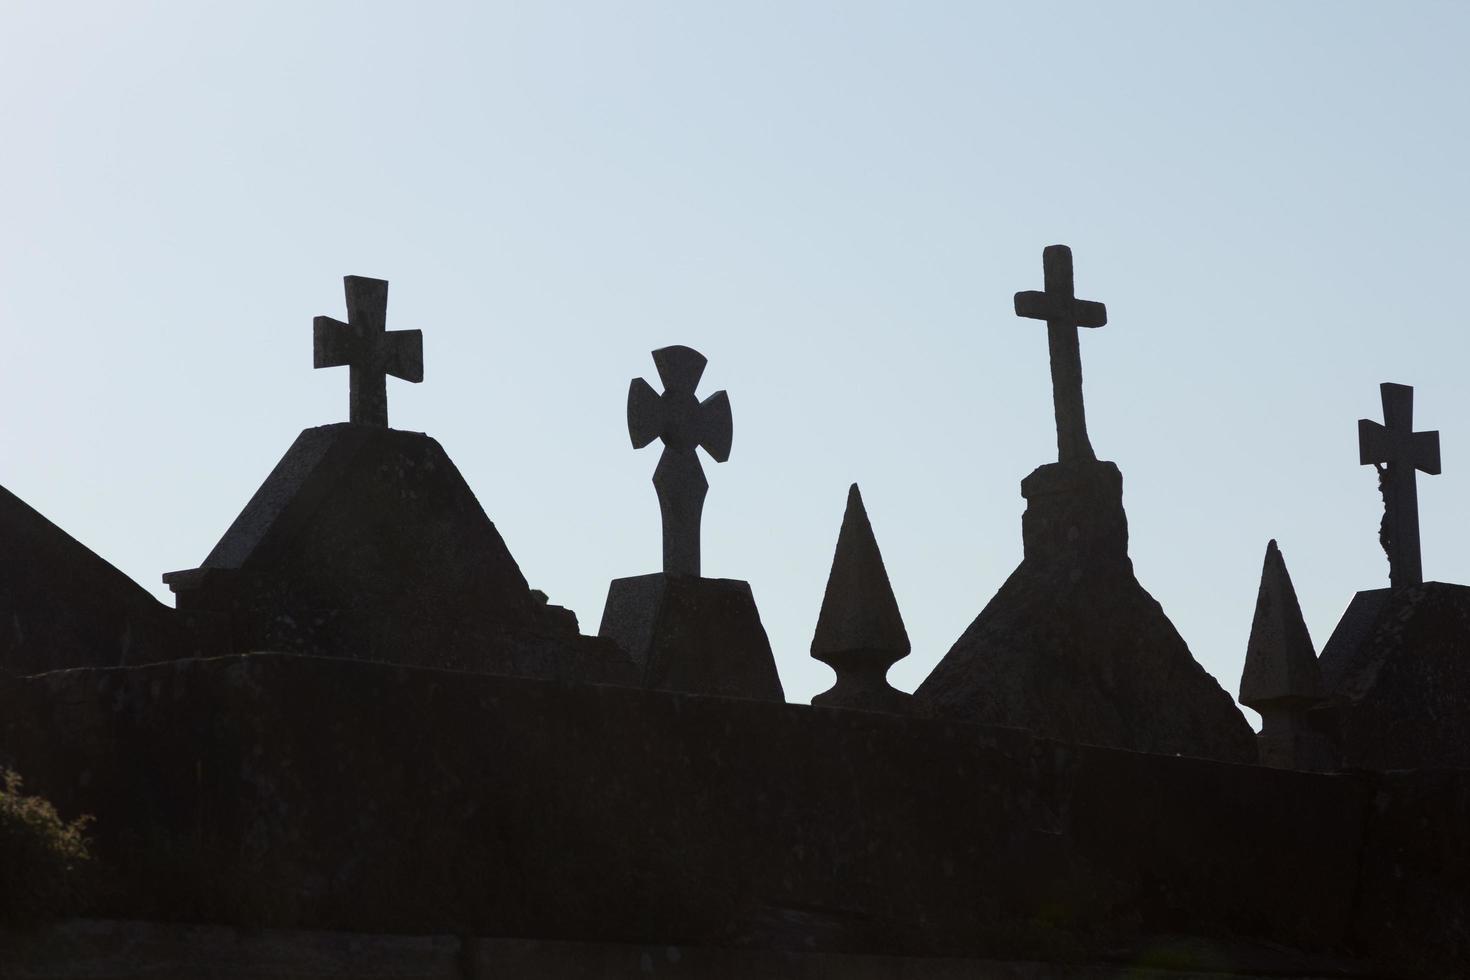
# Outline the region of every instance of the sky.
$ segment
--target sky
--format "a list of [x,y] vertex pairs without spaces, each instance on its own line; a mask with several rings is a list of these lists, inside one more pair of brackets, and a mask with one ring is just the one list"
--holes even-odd
[[1209,672],[1236,693],[1267,539],[1278,538],[1319,650],[1354,592],[1388,585],[1374,472],[1357,464],[1356,419],[1380,417],[1379,382],[1414,385],[1416,428],[1440,430],[1444,475],[1419,479],[1425,577],[1470,583],[1468,313],[1461,292],[1470,244],[1469,5],[1448,3],[720,3],[0,2],[0,10],[0,482],[165,601],[161,572],[197,566],[301,429],[347,418],[346,370],[311,370],[311,317],[344,317],[343,275],[390,279],[389,328],[424,330],[425,383],[388,382],[391,424],[437,437],[469,482],[530,580],[595,633],[610,580],[660,568],[655,448],[632,450],[624,416],[630,378],[656,379],[650,350],[684,343],[709,357],[701,394],[729,391],[735,436],[728,463],[705,460],[704,574],[750,581],[790,700],[806,702],[832,678],[808,653],[849,484],[859,482],[914,649],[889,678],[911,691],[973,620],[1021,558],[1019,480],[1056,456],[1044,325],[1013,316],[1013,292],[1041,287],[1043,246],[1073,247],[1078,295],[1107,303],[1109,324],[1081,336],[1090,435],[1099,455],[1122,467],[1134,568]]

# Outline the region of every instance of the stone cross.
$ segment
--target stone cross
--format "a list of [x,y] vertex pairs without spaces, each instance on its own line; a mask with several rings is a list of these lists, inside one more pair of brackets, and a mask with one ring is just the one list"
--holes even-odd
[[1047,321],[1059,463],[1095,461],[1096,457],[1087,435],[1082,388],[1082,375],[1077,327],[1097,328],[1106,324],[1106,309],[1103,303],[1075,299],[1072,253],[1066,245],[1052,245],[1043,249],[1044,291],[1023,291],[1015,294],[1014,306],[1017,316]]
[[667,574],[700,576],[700,519],[708,485],[695,449],[702,446],[718,463],[728,460],[732,439],[732,417],[727,393],[722,389],[700,403],[694,394],[707,362],[699,352],[685,346],[672,346],[651,352],[665,389],[661,396],[642,378],[633,379],[629,390],[627,416],[630,437],[635,450],[661,438],[665,447],[653,477],[662,516],[663,538],[663,571]]
[[415,383],[423,381],[422,332],[418,330],[386,332],[387,281],[347,275],[344,280],[348,318],[347,324],[323,315],[314,319],[314,368],[350,366],[350,423],[384,427],[388,425],[386,375],[390,375]]
[[1439,432],[1413,432],[1413,387],[1385,382],[1381,387],[1384,424],[1368,419],[1359,419],[1360,465],[1374,465],[1379,468],[1385,511],[1379,538],[1389,558],[1391,586],[1395,588],[1423,583],[1417,501],[1416,470],[1433,475],[1440,474]]

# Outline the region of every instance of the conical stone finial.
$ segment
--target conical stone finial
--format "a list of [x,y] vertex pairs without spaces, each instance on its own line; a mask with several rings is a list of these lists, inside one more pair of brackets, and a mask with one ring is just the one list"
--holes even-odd
[[1330,770],[1336,768],[1337,751],[1328,735],[1313,723],[1309,710],[1324,700],[1320,670],[1289,574],[1275,540],[1268,543],[1240,689],[1240,701],[1261,713],[1262,727],[1257,739],[1258,762],[1272,767],[1305,770]]
[[1267,547],[1240,688],[1240,702],[1263,713],[1277,706],[1303,706],[1322,699],[1322,688],[1316,654],[1281,552],[1273,538]]
[[880,710],[904,711],[909,696],[888,686],[886,674],[891,665],[910,653],[911,646],[857,484],[851,486],[810,654],[833,668],[837,675],[833,688],[813,698],[814,705]]

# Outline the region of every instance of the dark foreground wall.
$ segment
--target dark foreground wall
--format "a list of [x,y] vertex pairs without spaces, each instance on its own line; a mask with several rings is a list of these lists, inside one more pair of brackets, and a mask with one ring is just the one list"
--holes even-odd
[[118,872],[102,915],[279,926],[855,953],[1066,959],[1126,958],[1164,934],[1385,960],[1402,976],[1415,964],[1444,972],[1469,964],[1470,772],[1316,775],[1054,743],[1011,730],[856,712],[279,655],[249,656],[0,679],[0,763],[16,766],[67,814],[95,813],[100,850]]
[[[1185,944],[1153,951],[1141,961],[1120,965],[880,956],[648,944],[603,944],[439,935],[407,936],[175,925],[140,922],[77,920],[24,934],[0,930],[0,975],[7,980],[138,980],[283,980],[489,980],[503,977],[590,980],[665,978],[672,980],[1035,980],[1225,980],[1263,975],[1282,976],[1280,954],[1250,963],[1235,963],[1216,952]],[[1306,980],[1369,976],[1342,962],[1323,962],[1284,974]],[[1197,956],[1200,966],[1180,966],[1181,957]]]

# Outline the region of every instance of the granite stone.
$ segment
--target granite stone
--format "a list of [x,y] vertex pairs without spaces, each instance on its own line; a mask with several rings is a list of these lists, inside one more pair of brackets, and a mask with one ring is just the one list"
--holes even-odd
[[940,717],[1019,727],[1062,740],[1251,764],[1257,760],[1254,734],[1228,694],[1197,662],[1159,604],[1137,581],[1127,551],[1127,522],[1122,503],[1122,477],[1114,463],[1046,464],[1021,483],[1027,506],[1023,518],[1024,560],[915,692],[916,708]]
[[390,375],[414,383],[422,382],[424,374],[422,332],[417,330],[386,331],[388,281],[347,275],[343,280],[349,320],[345,323],[326,316],[315,317],[313,324],[313,368],[349,366],[349,421],[356,424],[388,427],[386,377]]
[[1470,772],[1322,775],[1065,744],[1008,729],[904,716],[279,654],[253,655],[0,679],[0,765],[14,765],[66,815],[93,813],[100,860],[118,877],[95,914],[258,927],[521,937],[527,940],[693,945],[863,955],[976,956],[1127,964],[1173,937],[1189,937],[1223,955],[1246,944],[1388,962],[1411,957],[1429,976],[1457,976],[1465,967]]
[[1325,700],[1316,654],[1283,558],[1275,539],[1267,547],[1240,687],[1240,702],[1262,714],[1263,727],[1258,739],[1262,763],[1290,768],[1331,768],[1335,763],[1335,753],[1323,733],[1316,731],[1309,722],[1306,711]]
[[574,617],[531,590],[495,526],[438,442],[425,434],[340,422],[303,431],[199,568],[163,576],[177,596],[178,608],[203,650],[217,654],[270,650],[496,672],[627,681],[632,667],[612,643],[578,635]]
[[708,485],[695,449],[700,446],[719,463],[729,458],[733,433],[729,397],[723,389],[701,402],[695,393],[707,362],[700,353],[688,347],[674,346],[653,351],[652,355],[665,389],[660,396],[640,377],[630,383],[627,412],[630,439],[636,450],[659,438],[665,444],[653,478],[661,510],[663,537],[663,572],[673,575],[698,576],[701,570],[700,523]]
[[141,586],[7,490],[0,488],[0,669],[20,674],[74,667],[130,665],[187,656],[192,649],[172,609],[159,602]]
[[1470,768],[1470,626],[1470,587],[1429,582],[1404,588],[1358,592],[1323,649],[1320,665],[1331,706],[1319,714],[1335,733],[1344,767],[1379,769],[1436,768]]
[[598,635],[614,643],[632,659],[644,688],[690,693],[781,701],[784,696],[775,661],[750,588],[747,582],[658,573],[614,580],[610,586]]
[[1360,465],[1374,465],[1378,472],[1385,511],[1380,530],[1380,541],[1389,559],[1391,585],[1395,588],[1423,583],[1416,477],[1416,470],[1433,475],[1440,473],[1439,433],[1413,431],[1413,387],[1385,382],[1380,386],[1385,424],[1366,419],[1359,420]]
[[910,695],[892,688],[885,678],[890,667],[912,649],[857,483],[850,487],[830,573],[811,646],[811,656],[832,668],[837,676],[833,687],[811,699],[814,705],[872,710],[905,711]]
[[1081,361],[1077,329],[1102,327],[1107,321],[1105,304],[1075,298],[1072,252],[1066,245],[1052,245],[1043,249],[1044,290],[1017,292],[1013,300],[1016,316],[1042,320],[1047,323],[1059,463],[1092,462],[1096,457],[1088,437],[1085,418]]

